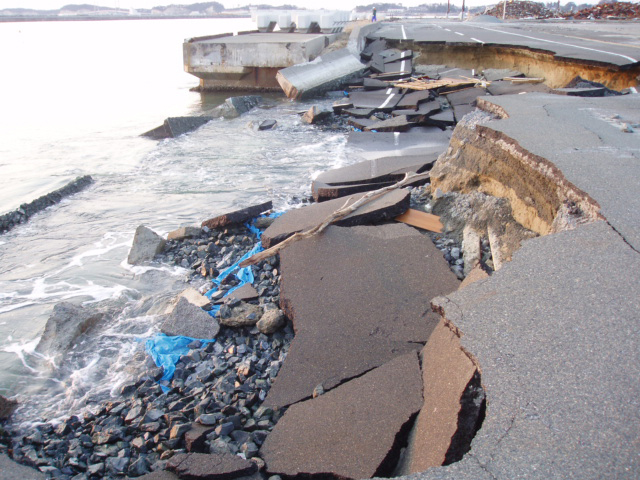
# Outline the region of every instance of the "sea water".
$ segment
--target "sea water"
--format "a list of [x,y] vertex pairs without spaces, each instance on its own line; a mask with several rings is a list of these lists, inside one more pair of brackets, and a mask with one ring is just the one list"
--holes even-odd
[[[118,385],[128,379],[127,363],[139,346],[137,340],[158,331],[159,319],[142,308],[148,298],[170,294],[184,287],[185,270],[164,264],[144,268],[128,266],[126,259],[136,226],[144,223],[162,235],[181,225],[194,224],[220,213],[271,199],[277,209],[289,208],[309,194],[310,181],[315,173],[347,163],[345,135],[301,124],[299,114],[313,103],[291,103],[281,94],[268,94],[262,106],[234,120],[216,119],[189,135],[157,142],[138,135],[161,124],[166,117],[205,114],[232,94],[201,94],[190,90],[199,80],[183,72],[182,45],[184,38],[253,29],[250,19],[195,19],[80,22],[0,23],[0,63],[4,69],[0,84],[0,215],[67,183],[78,175],[90,174],[96,181],[91,187],[32,217],[28,222],[0,236],[0,395],[16,396],[24,406],[18,413],[19,420],[30,421],[72,413],[103,397],[116,394]],[[109,306],[113,315],[81,340],[61,365],[34,350],[54,305],[63,300],[90,308]],[[257,125],[266,119],[278,120],[277,129],[258,132]]]

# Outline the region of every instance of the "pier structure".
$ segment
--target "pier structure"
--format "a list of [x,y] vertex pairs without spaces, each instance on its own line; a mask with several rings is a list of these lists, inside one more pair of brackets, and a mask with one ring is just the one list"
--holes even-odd
[[276,78],[278,70],[315,60],[329,44],[334,42],[349,20],[350,13],[345,11],[266,11],[258,10],[251,16],[258,29],[247,32],[240,32],[237,36],[230,33],[212,36],[189,38],[183,44],[184,71],[200,78],[200,90],[281,90]]
[[192,38],[185,41],[183,45],[183,54],[185,71],[199,78],[201,90],[281,90],[275,76],[280,69],[314,60],[335,36],[330,34],[272,33],[255,32],[242,35],[225,34],[220,36]]

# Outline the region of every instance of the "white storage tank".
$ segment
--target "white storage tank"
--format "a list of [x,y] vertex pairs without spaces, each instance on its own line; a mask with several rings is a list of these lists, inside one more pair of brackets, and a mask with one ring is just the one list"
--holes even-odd
[[311,19],[311,15],[307,13],[298,13],[295,21],[298,29],[303,30],[308,28],[312,20]]
[[289,28],[291,24],[291,15],[289,14],[280,14],[278,17],[278,26],[281,30],[285,30]]

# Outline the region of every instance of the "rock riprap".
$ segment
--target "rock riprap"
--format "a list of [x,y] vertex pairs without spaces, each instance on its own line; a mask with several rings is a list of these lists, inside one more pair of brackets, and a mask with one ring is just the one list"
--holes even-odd
[[267,465],[267,472],[295,478],[356,479],[390,474],[395,465],[393,461],[397,454],[411,421],[422,405],[422,381],[417,354],[413,352],[394,358],[389,362],[319,397],[291,406],[276,426],[261,448],[260,452]]
[[284,407],[311,397],[318,384],[326,391],[383,364],[400,355],[419,350],[438,321],[430,306],[430,298],[456,290],[459,283],[441,254],[428,239],[416,230],[403,224],[388,224],[383,226],[330,227],[321,235],[294,243],[281,252],[281,307],[294,324],[296,336],[286,360],[265,402],[270,407]]

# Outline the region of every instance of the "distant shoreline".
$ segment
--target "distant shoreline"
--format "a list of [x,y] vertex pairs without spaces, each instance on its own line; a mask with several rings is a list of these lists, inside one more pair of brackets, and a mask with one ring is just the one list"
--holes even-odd
[[32,22],[53,21],[57,22],[62,21],[102,21],[125,20],[167,20],[182,19],[199,20],[233,18],[250,18],[249,14],[244,15],[240,14],[219,14],[221,15],[199,16],[182,15],[172,16],[134,16],[128,15],[98,16],[48,16],[44,15],[24,16],[0,16],[0,22]]

